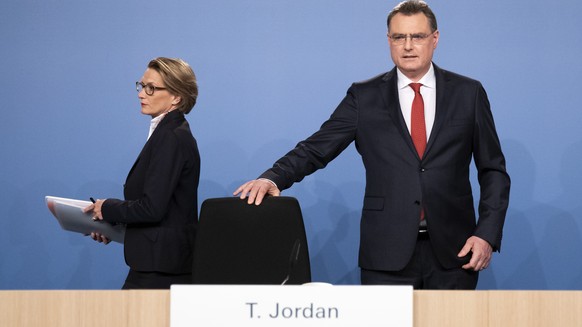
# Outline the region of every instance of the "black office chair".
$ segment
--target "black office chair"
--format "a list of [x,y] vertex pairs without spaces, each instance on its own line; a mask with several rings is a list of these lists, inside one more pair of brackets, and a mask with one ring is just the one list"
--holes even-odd
[[266,197],[259,206],[247,204],[246,200],[235,197],[207,199],[202,203],[194,250],[193,284],[302,284],[311,281],[310,263],[303,219],[298,201],[291,197]]

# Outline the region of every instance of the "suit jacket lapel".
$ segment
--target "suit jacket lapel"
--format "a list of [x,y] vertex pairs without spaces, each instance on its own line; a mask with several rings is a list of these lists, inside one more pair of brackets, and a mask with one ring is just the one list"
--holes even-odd
[[403,116],[399,101],[396,67],[384,76],[384,83],[380,83],[380,89],[391,120],[408,146],[413,155],[420,160],[415,148],[410,134]]
[[[140,153],[132,166],[126,178],[126,182],[128,180],[138,163],[139,162],[142,155],[145,151],[145,150],[149,143],[149,139],[145,144],[140,152]],[[150,138],[151,140],[151,137]]]
[[431,133],[428,141],[427,146],[425,153],[425,157],[428,156],[431,148],[434,144],[439,132],[442,128],[444,124],[445,118],[447,117],[448,101],[444,94],[447,94],[447,86],[448,88],[445,72],[433,63],[435,73],[436,83],[436,104],[435,119]]
[[179,119],[177,118],[182,116],[181,115],[178,111],[179,110],[174,110],[166,115],[159,123],[154,132],[146,142],[143,147],[141,151],[129,172],[127,177],[126,180],[130,177],[133,171],[140,159],[142,155],[150,144],[150,140],[155,137],[156,133],[157,133],[172,121]]

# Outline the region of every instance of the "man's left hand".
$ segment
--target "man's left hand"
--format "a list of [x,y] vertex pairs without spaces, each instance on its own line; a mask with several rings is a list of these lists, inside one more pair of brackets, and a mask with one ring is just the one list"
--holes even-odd
[[492,248],[490,244],[486,241],[476,236],[471,236],[466,242],[464,246],[458,254],[458,257],[462,257],[466,256],[470,252],[472,252],[472,256],[470,262],[462,266],[463,269],[468,269],[478,271],[488,268],[491,258],[492,252]]

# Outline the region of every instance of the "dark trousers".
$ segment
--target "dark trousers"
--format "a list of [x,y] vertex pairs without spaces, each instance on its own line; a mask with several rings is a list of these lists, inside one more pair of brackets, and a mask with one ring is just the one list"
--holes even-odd
[[122,289],[126,290],[131,289],[169,289],[172,284],[192,284],[192,274],[170,274],[158,272],[141,272],[130,269]]
[[414,289],[468,289],[473,290],[476,288],[478,279],[478,272],[461,268],[449,269],[443,268],[434,253],[427,233],[419,233],[419,237],[412,257],[410,261],[404,269],[400,271],[380,271],[361,269],[361,281],[362,285],[412,285]]

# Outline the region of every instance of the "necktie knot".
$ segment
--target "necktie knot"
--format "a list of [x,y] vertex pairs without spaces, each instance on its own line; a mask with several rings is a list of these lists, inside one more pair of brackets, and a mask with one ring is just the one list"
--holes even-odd
[[420,93],[420,87],[423,85],[420,83],[410,83],[409,86],[413,89],[415,93]]

